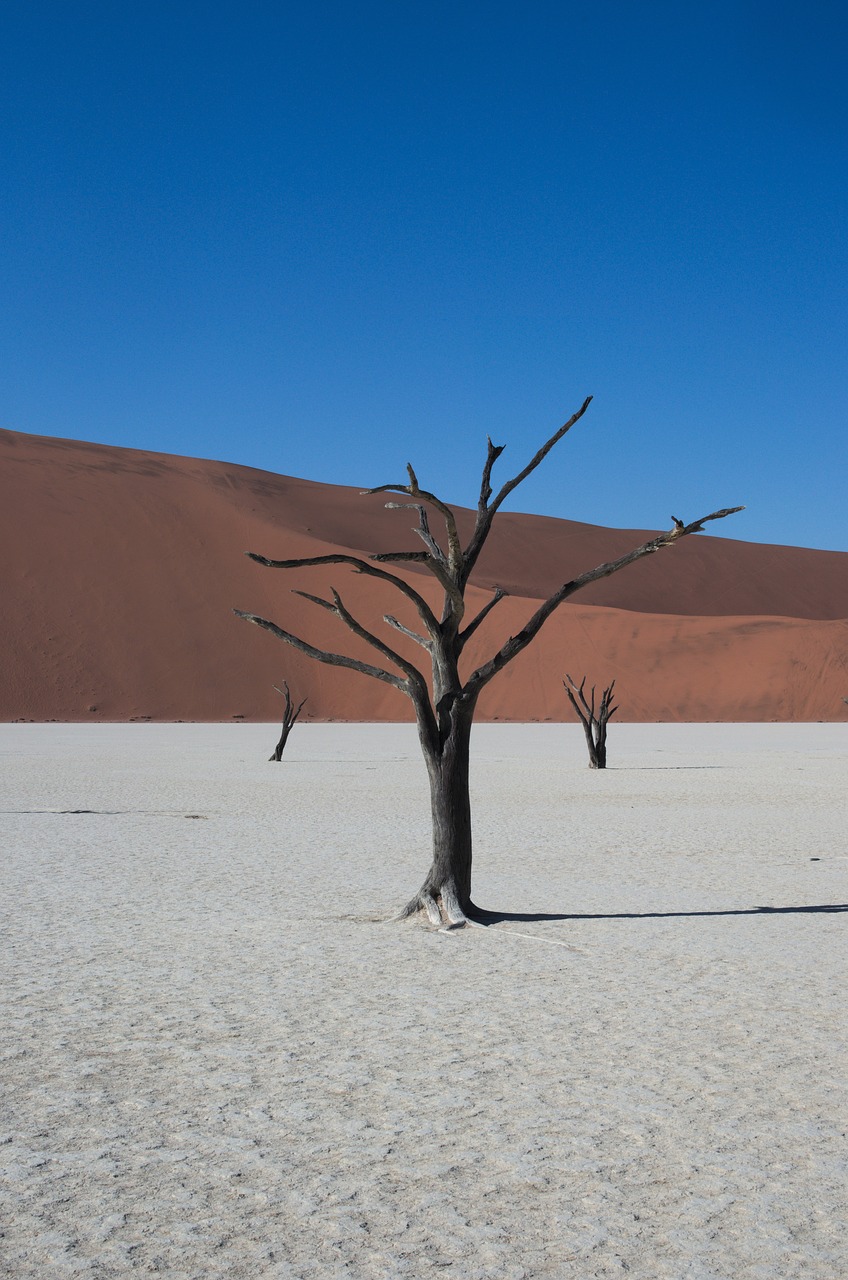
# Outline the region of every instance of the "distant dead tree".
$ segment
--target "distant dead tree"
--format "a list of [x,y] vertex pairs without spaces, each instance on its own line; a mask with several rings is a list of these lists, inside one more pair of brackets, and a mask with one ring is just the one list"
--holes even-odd
[[563,684],[570,702],[583,726],[589,754],[589,767],[595,769],[605,769],[607,757],[606,744],[608,722],[618,708],[612,705],[612,697],[615,684],[614,680],[603,690],[597,712],[595,705],[595,686],[592,686],[589,699],[586,698],[584,691],[586,680],[585,675],[578,686],[567,672]]
[[294,710],[287,682],[284,681],[282,689],[275,685],[275,690],[283,695],[285,700],[282,722],[281,736],[271,757],[269,757],[269,762],[280,762],[290,733],[299,716],[302,709],[308,699],[304,698]]
[[[466,588],[500,507],[585,413],[591,397],[538,450],[524,468],[493,495],[491,484],[492,468],[504,448],[488,442],[473,533],[463,547],[453,509],[431,492],[422,489],[411,465],[407,465],[408,484],[390,483],[365,491],[369,494],[394,492],[408,496],[411,502],[387,502],[388,509],[411,509],[418,514],[415,530],[425,549],[360,556],[338,553],[288,560],[273,560],[251,552],[245,553],[258,564],[281,570],[340,564],[389,585],[414,607],[420,621],[417,631],[387,612],[383,622],[424,649],[430,664],[429,676],[356,619],[334,587],[328,599],[301,591],[295,592],[334,616],[378,653],[385,667],[319,648],[264,618],[238,609],[233,612],[321,663],[353,670],[394,687],[412,700],[430,784],[433,842],[432,863],[421,887],[400,914],[400,919],[424,910],[434,926],[467,924],[470,918],[485,916],[471,898],[472,834],[469,786],[470,738],[477,702],[484,688],[533,641],[554,611],[578,590],[703,529],[704,523],[721,519],[743,508],[720,509],[687,525],[676,519],[671,531],[661,533],[631,551],[563,583],[536,610],[518,634],[508,637],[492,657],[469,674],[460,674],[460,659],[470,638],[507,593],[499,588],[473,618],[466,620]],[[440,616],[412,584],[382,565],[414,564],[430,572],[444,592]],[[443,542],[431,533],[428,511],[434,511],[445,525]]]

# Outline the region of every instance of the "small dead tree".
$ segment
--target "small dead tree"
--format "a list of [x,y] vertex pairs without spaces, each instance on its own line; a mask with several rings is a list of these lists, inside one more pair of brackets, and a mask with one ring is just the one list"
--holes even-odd
[[584,692],[586,680],[585,675],[578,686],[567,673],[563,684],[570,702],[583,726],[589,754],[589,767],[593,769],[605,769],[607,756],[606,743],[608,721],[618,708],[612,704],[612,699],[615,681],[603,690],[597,712],[595,708],[595,686],[592,686],[588,701]]
[[[518,634],[509,637],[491,658],[468,674],[460,674],[460,659],[466,644],[506,593],[499,588],[473,618],[466,620],[465,592],[498,510],[515,489],[533,472],[587,410],[591,397],[543,444],[522,470],[492,495],[492,468],[504,449],[488,441],[474,528],[467,545],[462,545],[454,511],[433,493],[422,488],[411,465],[407,466],[408,484],[392,483],[368,490],[368,494],[393,492],[405,495],[412,501],[386,503],[389,509],[412,509],[418,516],[416,531],[425,549],[359,556],[341,553],[289,560],[273,560],[251,552],[246,553],[255,563],[282,570],[339,564],[389,585],[415,607],[422,630],[413,630],[387,612],[384,623],[418,644],[429,659],[429,676],[356,619],[334,587],[328,599],[300,591],[296,592],[341,621],[353,634],[373,648],[385,665],[374,665],[346,655],[320,649],[269,620],[238,609],[233,612],[319,662],[355,671],[396,688],[412,700],[430,784],[433,842],[432,862],[423,884],[398,917],[403,918],[424,910],[433,925],[460,925],[481,914],[471,898],[472,836],[469,778],[471,728],[482,690],[534,640],[547,620],[562,603],[584,587],[702,530],[705,523],[728,516],[742,507],[718,510],[687,525],[674,518],[674,527],[621,556],[564,582],[539,606]],[[410,583],[383,565],[414,564],[431,572],[444,593],[440,616]],[[445,527],[443,542],[431,532],[428,511],[436,512]]]
[[296,722],[305,703],[308,699],[304,698],[294,710],[287,681],[285,682],[282,689],[275,685],[275,690],[284,696],[285,702],[282,720],[281,736],[271,757],[269,757],[269,762],[280,762],[290,733]]

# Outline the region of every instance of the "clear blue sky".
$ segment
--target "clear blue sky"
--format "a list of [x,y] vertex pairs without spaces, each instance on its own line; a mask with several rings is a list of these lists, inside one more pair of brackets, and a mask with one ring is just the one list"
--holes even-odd
[[752,540],[848,550],[846,417],[848,18],[837,3],[611,3],[324,2],[160,3],[12,0],[0,15],[0,94],[3,100],[0,425],[17,430],[240,462],[279,472],[362,487],[402,479],[406,460],[447,500],[474,505],[487,433],[507,446],[498,475],[511,475],[588,393],[596,397],[587,417],[513,502],[513,507],[619,527],[668,527],[670,513],[690,519],[720,505],[748,504],[720,533]]

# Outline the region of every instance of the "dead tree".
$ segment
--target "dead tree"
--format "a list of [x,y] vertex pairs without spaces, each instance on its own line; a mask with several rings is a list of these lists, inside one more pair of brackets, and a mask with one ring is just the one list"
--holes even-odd
[[[349,669],[395,687],[412,700],[430,784],[433,837],[433,860],[422,885],[401,913],[400,919],[424,910],[433,925],[460,925],[481,914],[471,898],[472,834],[469,788],[470,736],[478,700],[485,687],[532,642],[555,610],[583,587],[663,549],[742,508],[721,509],[687,525],[676,519],[671,531],[661,533],[631,551],[563,583],[537,609],[518,633],[508,638],[490,659],[463,677],[459,662],[466,644],[506,593],[498,588],[476,616],[466,619],[465,591],[499,508],[585,413],[591,397],[539,449],[523,469],[494,494],[491,485],[492,468],[504,449],[488,441],[474,528],[468,543],[462,546],[454,511],[433,493],[421,488],[412,467],[407,465],[408,483],[384,484],[367,492],[406,494],[411,501],[386,503],[389,509],[412,509],[418,516],[416,531],[425,549],[361,556],[338,553],[292,560],[272,560],[248,551],[253,561],[272,568],[288,569],[339,564],[386,583],[414,606],[421,630],[412,630],[388,612],[383,622],[421,646],[429,661],[429,676],[356,619],[334,587],[328,599],[303,592],[296,593],[333,615],[380,656],[381,666],[318,648],[267,619],[239,610],[234,612],[317,661]],[[414,586],[385,565],[421,565],[433,575],[444,594],[439,617]],[[443,541],[431,532],[428,513],[433,511],[444,525]]]
[[302,709],[308,699],[303,699],[295,710],[293,706],[288,685],[284,680],[283,690],[275,685],[274,689],[285,697],[285,703],[282,721],[281,736],[271,757],[269,757],[269,762],[280,762],[290,733],[299,716]]
[[570,675],[566,674],[563,684],[570,702],[583,726],[589,754],[589,767],[593,769],[605,769],[607,757],[606,744],[608,721],[618,708],[612,705],[612,697],[615,684],[614,680],[603,690],[597,712],[595,708],[595,685],[591,689],[590,697],[587,701],[584,691],[586,676],[577,686]]

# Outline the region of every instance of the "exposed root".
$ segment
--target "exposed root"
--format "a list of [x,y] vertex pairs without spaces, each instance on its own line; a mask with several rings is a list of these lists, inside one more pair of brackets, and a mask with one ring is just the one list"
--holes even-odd
[[415,915],[421,910],[423,905],[420,894],[416,894],[396,916],[390,918],[391,922],[401,922]]
[[442,923],[442,917],[439,905],[435,898],[427,891],[422,890],[419,896],[421,905],[425,911],[431,924],[435,927],[441,927]]
[[455,933],[467,928],[488,929],[495,933],[501,933],[508,937],[557,946],[581,955],[590,954],[583,949],[557,939],[505,929],[491,928],[503,919],[501,914],[484,909],[469,901],[464,910],[461,906],[453,886],[443,888],[437,897],[425,886],[419,892],[393,920],[402,921],[425,911],[430,924],[441,933]]
[[443,886],[436,895],[426,884],[393,920],[403,921],[423,911],[427,916],[429,922],[433,927],[441,930],[461,928],[472,923],[460,903],[459,898],[453,885]]
[[468,918],[462,908],[453,885],[447,885],[442,888],[440,900],[442,911],[449,925],[463,925],[468,923]]

